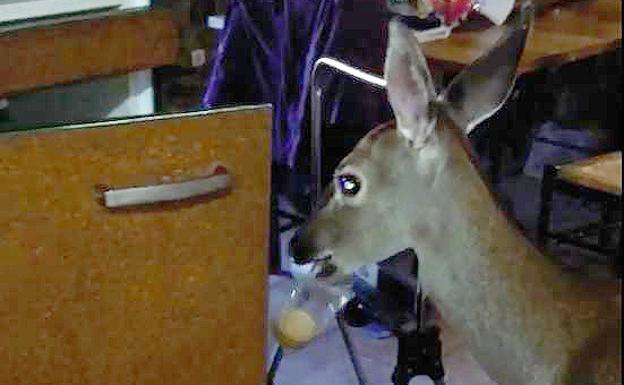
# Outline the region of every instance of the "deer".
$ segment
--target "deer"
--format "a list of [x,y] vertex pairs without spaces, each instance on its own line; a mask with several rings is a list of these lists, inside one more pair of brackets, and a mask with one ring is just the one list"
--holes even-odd
[[464,339],[468,349],[491,379],[501,385],[621,385],[621,285],[619,280],[597,281],[565,270],[531,242],[502,209],[479,170],[467,144],[467,135],[480,123],[495,113],[507,100],[514,86],[522,53],[534,19],[535,8],[532,2],[524,2],[506,21],[503,34],[494,45],[437,92],[425,57],[412,32],[398,19],[390,19],[384,70],[387,95],[395,119],[369,131],[335,169],[333,178],[316,210],[291,241],[292,258],[295,264],[321,263],[327,279],[339,280],[352,274],[361,266],[376,263],[402,250],[413,248],[418,255],[419,277],[424,295],[433,302],[444,321]]

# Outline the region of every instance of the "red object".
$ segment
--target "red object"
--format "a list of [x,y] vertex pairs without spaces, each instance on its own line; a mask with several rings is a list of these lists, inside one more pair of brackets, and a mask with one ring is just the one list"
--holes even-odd
[[223,166],[220,165],[216,167],[213,173],[213,175],[222,175],[227,174],[229,173],[227,168]]
[[447,25],[452,25],[458,22],[467,16],[473,8],[473,4],[471,0],[430,0],[436,14],[442,18]]

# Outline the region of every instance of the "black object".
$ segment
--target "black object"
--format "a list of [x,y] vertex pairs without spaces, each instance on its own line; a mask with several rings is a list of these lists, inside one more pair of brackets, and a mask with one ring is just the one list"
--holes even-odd
[[[356,295],[342,310],[342,316],[346,323],[353,327],[365,326],[373,322],[377,322],[389,328],[398,338],[397,362],[392,377],[393,385],[408,385],[411,379],[417,376],[426,375],[437,385],[444,384],[444,370],[442,362],[442,345],[439,337],[440,329],[427,320],[428,311],[427,307],[428,303],[422,296],[422,292],[414,293],[414,289],[384,273],[380,270],[377,290],[356,281],[354,288]],[[395,257],[412,255],[415,259],[411,274],[418,278],[418,261],[413,250],[409,249],[396,255]]]
[[383,301],[383,296],[376,294],[375,299],[377,306],[371,304],[369,297],[368,301],[356,298],[350,301],[343,310],[343,317],[349,325],[355,327],[364,326],[372,322],[379,322],[389,327],[398,338],[398,347],[397,362],[392,377],[393,385],[408,385],[411,379],[417,376],[426,375],[436,384],[443,384],[444,372],[442,361],[442,345],[439,336],[440,330],[436,325],[426,326],[420,322],[418,315],[422,310],[424,304],[421,299],[417,306],[417,314],[396,312],[396,308],[379,306]]
[[308,197],[307,188],[302,188],[310,184],[309,180],[302,176],[295,174],[287,168],[276,163],[272,163],[271,180],[271,217],[270,231],[271,243],[269,267],[269,273],[272,275],[290,276],[290,273],[282,270],[282,257],[280,249],[281,236],[283,233],[300,226],[306,221],[306,217],[294,213],[290,213],[280,209],[278,196],[282,194],[289,198],[289,201],[296,207],[296,211],[306,213],[310,211],[308,201]]
[[399,331],[407,324],[413,325],[415,330],[417,323],[416,316],[413,311],[400,305],[390,294],[356,282],[354,289],[357,296],[347,303],[343,309],[344,318],[348,325],[354,327],[358,327],[365,326],[373,322],[376,322],[383,325],[395,333]]
[[420,31],[435,28],[440,27],[442,24],[441,20],[433,13],[429,14],[425,19],[414,16],[406,16],[404,15],[400,16],[400,19],[408,28]]
[[375,321],[372,315],[364,303],[357,298],[354,298],[347,303],[344,307],[342,311],[342,315],[344,320],[349,326],[354,327],[361,327],[366,326]]
[[[538,222],[537,242],[540,247],[547,249],[550,238],[558,243],[568,244],[590,250],[604,255],[608,257],[613,268],[619,277],[622,273],[622,250],[621,219],[619,213],[621,213],[621,198],[615,194],[611,194],[575,184],[559,177],[557,166],[545,165],[543,175],[541,190],[541,204]],[[563,193],[569,196],[579,198],[587,202],[597,202],[601,207],[601,222],[593,223],[571,229],[556,231],[550,229],[553,196],[555,192]],[[596,238],[596,242],[590,242],[592,238]]]
[[[418,308],[415,312],[414,306],[416,299],[415,280],[413,285],[405,282],[392,273],[392,269],[384,268],[390,264],[385,261],[378,270],[377,285],[376,289],[360,279],[355,280],[353,287],[356,296],[343,308],[344,318],[348,325],[354,327],[362,327],[374,322],[378,322],[393,331],[397,330],[410,321],[415,324]],[[407,249],[387,259],[387,261],[405,258],[407,261],[414,260],[414,267],[410,273],[417,278],[417,258],[413,249]]]
[[280,364],[283,357],[283,347],[279,346],[273,358],[271,366],[267,375],[267,385],[274,385],[274,381],[277,370],[279,368],[279,364]]
[[443,379],[445,374],[442,363],[442,345],[439,336],[440,330],[436,325],[411,332],[403,333],[398,336],[398,350],[397,363],[392,376],[392,381],[394,385],[408,385],[411,379],[416,376],[425,375],[429,377],[436,384],[443,384]]

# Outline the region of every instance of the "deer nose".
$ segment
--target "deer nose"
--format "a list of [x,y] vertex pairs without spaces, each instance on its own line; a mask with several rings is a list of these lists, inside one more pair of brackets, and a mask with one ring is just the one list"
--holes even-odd
[[296,264],[304,264],[308,263],[312,261],[313,257],[308,251],[308,248],[304,246],[302,242],[299,234],[297,232],[291,240],[289,246],[290,250],[290,254],[293,260]]

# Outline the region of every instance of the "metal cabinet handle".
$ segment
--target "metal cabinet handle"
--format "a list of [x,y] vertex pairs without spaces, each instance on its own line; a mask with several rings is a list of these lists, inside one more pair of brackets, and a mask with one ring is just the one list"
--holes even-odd
[[226,168],[222,166],[218,166],[210,176],[203,178],[180,182],[147,186],[118,189],[104,189],[102,196],[104,205],[108,208],[120,208],[132,206],[149,205],[161,203],[187,200],[210,196],[229,191],[231,187],[231,177]]

